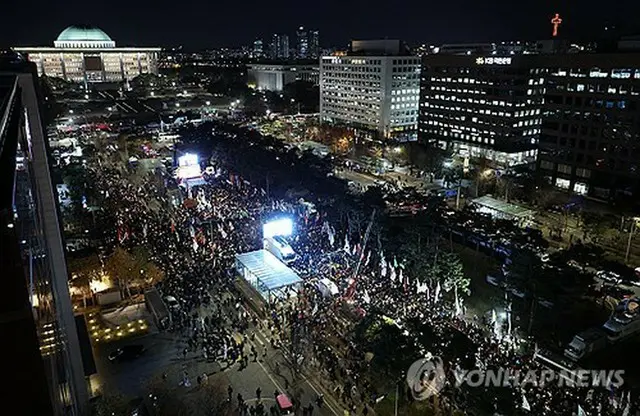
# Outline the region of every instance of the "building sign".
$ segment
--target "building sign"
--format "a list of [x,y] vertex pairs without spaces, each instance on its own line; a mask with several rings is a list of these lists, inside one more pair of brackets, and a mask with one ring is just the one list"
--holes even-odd
[[479,57],[477,58],[476,59],[476,64],[479,65],[509,65],[513,62],[511,57]]

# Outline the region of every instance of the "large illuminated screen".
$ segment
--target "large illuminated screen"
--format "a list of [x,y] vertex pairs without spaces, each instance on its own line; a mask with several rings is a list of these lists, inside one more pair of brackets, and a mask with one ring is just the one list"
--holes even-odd
[[276,220],[263,224],[263,238],[266,238],[276,236],[288,236],[292,235],[293,231],[293,224],[290,218],[285,218],[283,219]]
[[178,165],[182,167],[185,166],[199,165],[199,159],[197,154],[188,153],[178,158]]
[[196,178],[201,176],[201,168],[200,168],[198,155],[195,154],[188,153],[178,158],[178,167],[176,170],[176,177],[183,179],[187,179]]

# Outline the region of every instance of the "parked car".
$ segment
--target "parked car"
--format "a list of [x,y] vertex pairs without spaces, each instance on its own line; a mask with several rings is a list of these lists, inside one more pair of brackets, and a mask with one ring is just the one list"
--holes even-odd
[[596,273],[596,277],[606,282],[613,283],[617,284],[621,282],[621,276],[616,273],[609,271],[603,270],[601,270]]
[[111,362],[120,361],[129,361],[139,357],[141,355],[146,351],[145,347],[143,345],[139,345],[128,345],[117,349],[111,353],[108,357]]

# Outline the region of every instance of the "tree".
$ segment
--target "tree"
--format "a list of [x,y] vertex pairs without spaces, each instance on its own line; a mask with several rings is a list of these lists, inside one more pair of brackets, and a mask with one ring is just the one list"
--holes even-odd
[[586,237],[590,238],[593,242],[597,244],[602,238],[608,229],[609,229],[606,218],[602,215],[593,212],[583,211],[581,213],[581,227]]
[[94,253],[92,255],[80,258],[70,258],[68,262],[68,270],[71,278],[70,281],[70,285],[78,289],[82,294],[84,307],[86,307],[86,298],[92,296],[90,283],[93,281],[102,279],[102,266],[98,257]]
[[165,380],[159,377],[155,377],[148,382],[147,389],[149,393],[148,396],[153,403],[153,407],[157,416],[189,416],[193,414],[187,403],[178,395],[178,387],[171,385]]
[[124,291],[127,296],[131,297],[130,286],[131,282],[139,275],[138,263],[130,253],[121,247],[117,247],[112,254],[108,258],[105,264],[105,268],[108,274],[113,280],[118,282],[120,289]]
[[130,406],[126,398],[121,394],[117,392],[111,392],[101,395],[93,407],[92,412],[92,416],[129,416],[131,412]]
[[456,313],[461,313],[462,306],[462,302],[459,296],[460,292],[470,296],[470,279],[465,275],[463,266],[459,256],[455,253],[441,253],[438,259],[444,278],[442,286],[446,293],[453,291],[454,297],[454,304],[456,309]]
[[531,300],[529,307],[529,320],[528,331],[530,332],[532,328],[536,304],[541,299],[548,299],[556,295],[559,291],[558,283],[559,279],[555,279],[544,270],[542,261],[537,254],[529,250],[519,250],[513,255],[512,260],[507,269],[507,290],[511,290],[515,289],[525,294],[525,298],[530,298]]

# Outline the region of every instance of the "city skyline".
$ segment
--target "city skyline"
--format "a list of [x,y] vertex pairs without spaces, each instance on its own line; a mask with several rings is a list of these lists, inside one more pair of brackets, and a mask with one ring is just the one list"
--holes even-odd
[[[632,17],[639,7],[627,0],[614,9],[583,8],[572,5],[557,5],[546,2],[536,5],[517,5],[498,0],[491,9],[467,2],[430,5],[423,13],[415,13],[425,5],[413,2],[400,9],[389,10],[381,4],[373,3],[365,9],[353,4],[323,3],[322,7],[302,12],[288,0],[281,1],[278,6],[256,3],[240,9],[234,4],[197,5],[186,2],[181,9],[166,13],[167,3],[139,2],[134,9],[127,3],[117,1],[99,14],[90,13],[76,0],[72,0],[62,8],[53,3],[32,4],[48,17],[46,21],[23,18],[30,11],[21,4],[13,4],[5,10],[6,24],[0,27],[0,36],[5,46],[27,46],[47,44],[62,30],[69,25],[83,23],[102,28],[121,44],[142,45],[184,46],[188,48],[206,48],[250,45],[255,38],[265,38],[274,33],[294,34],[297,27],[302,26],[319,30],[322,34],[322,46],[343,46],[353,39],[381,38],[402,39],[412,44],[489,41],[494,40],[522,40],[550,38],[552,31],[550,20],[558,12],[564,20],[559,30],[559,36],[574,39],[597,38],[605,33],[604,28],[607,24],[615,25],[626,34],[639,33],[640,28]],[[235,14],[242,16],[240,21],[229,17]]]

